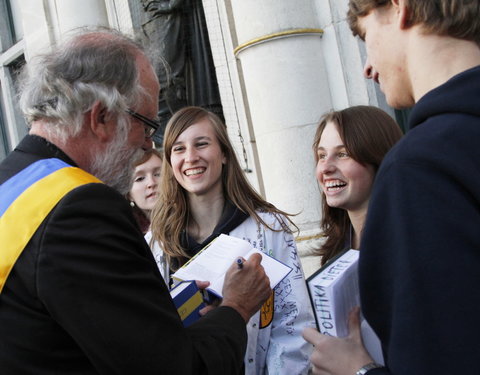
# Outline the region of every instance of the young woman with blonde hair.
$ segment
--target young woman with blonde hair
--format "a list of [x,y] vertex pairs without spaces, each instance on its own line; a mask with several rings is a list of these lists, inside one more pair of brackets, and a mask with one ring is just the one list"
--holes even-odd
[[247,324],[248,344],[245,360],[245,370],[247,374],[307,374],[309,366],[308,357],[312,347],[301,338],[303,328],[314,324],[313,318],[303,273],[290,226],[295,226],[288,215],[263,199],[249,184],[241,168],[227,134],[226,127],[216,115],[200,107],[187,107],[174,114],[167,126],[164,139],[164,150],[165,156],[162,171],[160,198],[153,211],[152,222],[153,235],[159,242],[167,255],[172,270],[177,269],[207,244],[222,233],[247,240],[256,248],[290,266],[293,270],[274,290],[271,297],[262,308]]

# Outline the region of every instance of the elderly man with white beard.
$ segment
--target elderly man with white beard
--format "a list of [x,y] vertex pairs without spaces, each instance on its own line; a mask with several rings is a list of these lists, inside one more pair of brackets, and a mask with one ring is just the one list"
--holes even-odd
[[152,146],[151,138],[157,126],[154,120],[158,110],[159,83],[151,64],[141,46],[119,33],[109,30],[83,31],[53,51],[28,62],[21,89],[20,106],[30,126],[30,132],[0,165],[0,367],[2,374],[162,374],[235,374],[241,372],[247,337],[245,324],[272,292],[258,257],[250,258],[241,271],[232,265],[226,277],[223,302],[188,328],[184,328],[149,249],[123,195],[128,191],[133,169],[131,163]]

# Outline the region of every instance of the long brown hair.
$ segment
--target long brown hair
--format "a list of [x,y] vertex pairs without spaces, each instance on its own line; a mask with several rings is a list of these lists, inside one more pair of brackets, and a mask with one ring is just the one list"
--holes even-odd
[[297,228],[287,213],[278,209],[273,205],[262,198],[252,187],[245,176],[240,166],[233,148],[228,137],[225,124],[214,113],[199,107],[190,106],[177,111],[168,122],[164,137],[164,158],[161,175],[161,182],[160,197],[152,213],[152,232],[155,239],[159,241],[165,253],[171,258],[190,258],[181,244],[181,235],[188,225],[189,211],[187,193],[175,179],[170,160],[173,145],[177,138],[189,127],[204,119],[208,119],[213,128],[222,151],[227,161],[222,170],[222,179],[223,191],[225,198],[232,202],[237,208],[251,216],[259,223],[270,229],[275,230],[262,220],[256,210],[273,213],[279,220],[285,230],[289,230],[288,223]]
[[[313,148],[316,163],[318,160],[317,149],[324,129],[329,122],[336,124],[339,134],[349,154],[354,160],[363,165],[371,165],[376,173],[385,155],[402,136],[400,128],[396,122],[385,112],[378,108],[370,106],[355,106],[338,111],[332,111],[323,115],[318,126],[314,139]],[[325,195],[322,191],[322,215],[321,228],[326,239],[322,246],[316,252],[322,256],[322,265],[343,249],[350,230],[351,223],[347,211],[340,208],[330,207],[326,202]]]

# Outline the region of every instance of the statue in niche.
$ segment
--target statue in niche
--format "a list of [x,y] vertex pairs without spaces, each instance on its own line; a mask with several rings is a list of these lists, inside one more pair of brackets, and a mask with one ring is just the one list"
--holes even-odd
[[[161,122],[165,124],[174,112],[183,107],[189,105],[199,106],[210,110],[218,115],[223,119],[223,113],[211,50],[202,2],[201,0],[141,0],[144,11],[148,14],[148,19],[142,26],[144,36],[154,48],[158,48],[158,55],[164,60],[164,64],[158,64],[157,74],[160,81],[161,88],[158,114]],[[154,140],[158,143],[164,134],[156,134]]]

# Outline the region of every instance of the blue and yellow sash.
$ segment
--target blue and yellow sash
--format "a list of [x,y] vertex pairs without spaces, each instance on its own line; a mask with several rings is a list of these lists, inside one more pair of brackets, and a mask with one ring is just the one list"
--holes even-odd
[[52,158],[37,161],[21,171],[0,185],[0,293],[13,266],[32,236],[55,205],[70,191],[79,186],[90,183],[102,183],[97,178],[78,168],[73,167],[58,159]]

